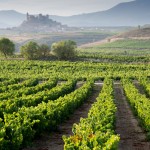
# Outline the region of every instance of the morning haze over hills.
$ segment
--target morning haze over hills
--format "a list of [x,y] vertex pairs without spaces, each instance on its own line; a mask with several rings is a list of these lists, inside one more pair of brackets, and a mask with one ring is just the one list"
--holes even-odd
[[[84,14],[69,16],[65,17],[52,15],[50,14],[49,18],[50,18],[56,21],[60,22],[69,26],[78,26],[76,27],[85,26],[133,26],[149,24],[150,22],[148,19],[149,17],[150,19],[150,1],[148,0],[136,0],[129,2],[121,3],[105,11],[102,11]],[[0,28],[4,28],[18,26],[26,19],[26,14],[23,14],[18,12],[14,10],[6,10],[4,11],[0,11],[0,19],[1,17],[0,24]]]

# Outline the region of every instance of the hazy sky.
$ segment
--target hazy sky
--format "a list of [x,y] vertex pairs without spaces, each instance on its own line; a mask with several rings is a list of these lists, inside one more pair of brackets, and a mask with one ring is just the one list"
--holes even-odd
[[0,0],[0,10],[16,10],[23,13],[30,12],[28,13],[36,14],[40,13],[52,15],[70,16],[71,15],[85,13],[99,11],[108,9],[114,6],[119,3],[132,1],[134,0]]

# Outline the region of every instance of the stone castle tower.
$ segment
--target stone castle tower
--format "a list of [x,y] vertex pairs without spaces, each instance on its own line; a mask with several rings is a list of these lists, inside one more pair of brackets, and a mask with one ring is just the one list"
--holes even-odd
[[49,15],[41,15],[43,14],[35,15],[30,15],[28,12],[26,15],[26,19],[20,26],[20,30],[29,31],[36,31],[34,32],[40,31],[44,32],[51,31],[64,31],[62,30],[69,28],[65,25],[63,25],[59,22],[53,20],[49,18]]
[[48,21],[49,19],[49,15],[45,15],[39,14],[38,16],[30,15],[29,14],[27,11],[26,17],[27,21],[35,21],[35,20],[39,21],[37,20],[42,21]]

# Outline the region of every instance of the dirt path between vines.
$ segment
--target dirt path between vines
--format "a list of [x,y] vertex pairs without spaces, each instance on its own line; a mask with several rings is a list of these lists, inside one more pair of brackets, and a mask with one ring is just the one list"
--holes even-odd
[[114,85],[115,95],[115,99],[117,107],[117,111],[116,118],[117,116],[116,123],[116,131],[118,135],[119,133],[121,138],[120,141],[119,146],[119,150],[150,150],[150,142],[147,142],[146,139],[146,135],[139,125],[138,126],[138,122],[134,116],[124,94],[122,86],[121,87],[120,82],[115,82]]
[[[83,118],[87,117],[87,115],[91,106],[96,100],[99,94],[103,84],[101,82],[97,82],[94,86],[94,88],[92,94],[83,105],[74,112],[75,113],[71,115],[68,120],[67,120],[59,126],[57,131],[49,133],[45,133],[42,137],[34,141],[33,144],[34,145],[33,147],[22,149],[25,150],[63,150],[64,143],[62,139],[62,136],[65,135],[67,136],[72,135],[72,127],[74,123],[78,123],[79,122],[81,117]],[[83,84],[81,83],[82,84],[77,84],[77,88],[81,86]]]
[[139,81],[135,80],[133,80],[133,83],[135,86],[139,91],[139,93],[144,94],[145,94],[145,92],[142,86],[143,85],[140,85]]

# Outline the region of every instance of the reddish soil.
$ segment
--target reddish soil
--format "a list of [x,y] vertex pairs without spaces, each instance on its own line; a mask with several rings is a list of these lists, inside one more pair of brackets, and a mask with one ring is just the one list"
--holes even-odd
[[[92,94],[83,105],[74,112],[75,113],[71,115],[68,120],[67,120],[59,126],[57,131],[50,133],[44,133],[41,138],[38,139],[33,142],[33,147],[23,149],[26,150],[63,150],[64,143],[62,139],[62,135],[66,135],[67,136],[72,135],[72,127],[74,123],[78,123],[79,122],[81,117],[83,118],[87,117],[87,115],[91,106],[96,100],[102,87],[102,83],[98,84],[99,83],[95,84]],[[83,84],[82,82],[77,84],[77,88],[79,88]]]
[[116,130],[117,134],[119,134],[121,138],[120,141],[119,146],[119,150],[150,150],[150,142],[147,142],[146,139],[146,135],[142,129],[139,125],[137,120],[134,116],[128,103],[124,94],[122,86],[121,87],[120,82],[115,82],[114,86],[115,94],[115,99],[117,107],[116,122]]

